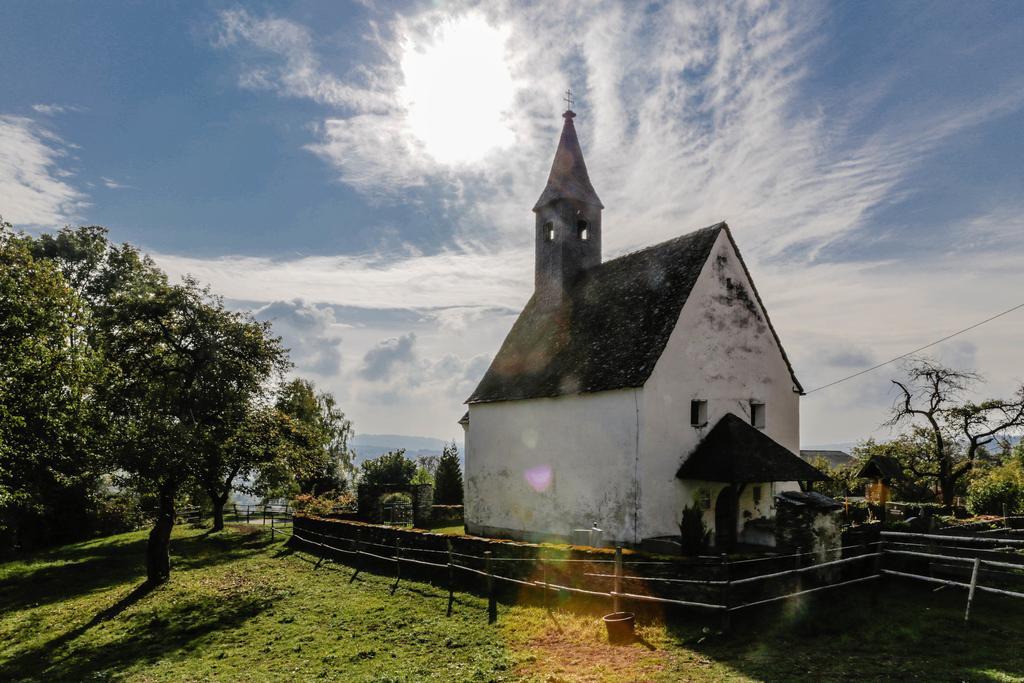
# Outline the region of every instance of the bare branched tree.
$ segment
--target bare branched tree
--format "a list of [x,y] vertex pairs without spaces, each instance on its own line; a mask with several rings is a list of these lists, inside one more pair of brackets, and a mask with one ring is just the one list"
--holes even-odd
[[923,454],[909,467],[916,476],[934,477],[938,480],[944,505],[953,505],[957,484],[973,467],[981,448],[999,438],[1024,428],[1024,386],[1020,387],[1013,398],[1008,400],[996,399],[974,402],[964,400],[964,393],[983,378],[977,373],[945,367],[932,359],[921,358],[911,361],[905,381],[891,380],[899,390],[888,425],[924,420],[933,444],[932,452]]

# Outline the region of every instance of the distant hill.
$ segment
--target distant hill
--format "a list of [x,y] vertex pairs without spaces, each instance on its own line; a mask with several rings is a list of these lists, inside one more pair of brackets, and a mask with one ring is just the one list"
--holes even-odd
[[[363,461],[378,457],[390,451],[402,448],[406,449],[406,456],[414,459],[419,456],[440,455],[446,442],[438,438],[403,435],[374,434],[358,434],[350,440],[349,444],[356,456],[354,462],[357,466]],[[462,442],[455,442],[462,458],[464,447]]]

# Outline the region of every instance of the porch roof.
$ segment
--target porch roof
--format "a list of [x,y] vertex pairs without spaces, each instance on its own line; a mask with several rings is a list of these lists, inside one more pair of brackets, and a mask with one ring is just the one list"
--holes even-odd
[[681,479],[734,483],[785,481],[820,481],[829,479],[826,475],[736,415],[729,413],[720,419],[680,467],[676,476]]

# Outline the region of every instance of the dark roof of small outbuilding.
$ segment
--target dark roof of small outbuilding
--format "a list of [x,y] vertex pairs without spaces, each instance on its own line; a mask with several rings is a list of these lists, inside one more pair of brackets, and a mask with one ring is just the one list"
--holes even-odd
[[811,491],[807,492],[801,491],[787,491],[779,493],[776,497],[777,501],[790,504],[799,507],[809,507],[815,509],[824,510],[828,511],[841,509],[844,505],[833,498],[820,493]]
[[892,456],[880,455],[874,455],[866,462],[857,474],[857,478],[867,478],[898,479],[903,477],[903,469],[898,460]]
[[[584,271],[567,293],[564,303],[558,308],[545,309],[532,297],[516,321],[467,404],[557,396],[643,386],[660,357],[717,238],[724,230],[746,271],[727,225],[723,222],[617,258]],[[803,391],[766,313],[766,321],[788,367],[796,390]],[[753,292],[761,309],[765,310],[755,287]]]
[[813,481],[828,480],[827,476],[735,414],[728,413],[715,425],[678,470],[676,476],[681,479],[734,483],[782,481]]

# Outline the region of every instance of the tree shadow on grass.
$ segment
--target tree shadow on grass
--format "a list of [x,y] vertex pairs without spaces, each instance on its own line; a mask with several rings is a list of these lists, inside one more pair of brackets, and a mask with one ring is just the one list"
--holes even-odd
[[[144,579],[145,571],[144,561],[146,537],[131,539],[115,539],[101,544],[91,541],[37,555],[39,567],[15,573],[0,584],[0,613],[13,612],[26,608],[46,605],[106,590],[115,585]],[[232,561],[259,551],[273,542],[263,531],[255,530],[219,535],[200,535],[171,539],[172,571],[193,569]]]
[[988,670],[1018,674],[1024,670],[1024,659],[1018,634],[1024,627],[1024,606],[1017,601],[978,603],[969,628],[963,628],[964,592],[933,593],[929,588],[903,582],[890,582],[853,589],[840,589],[801,600],[796,598],[781,605],[739,611],[733,615],[730,633],[693,639],[693,622],[669,623],[669,631],[675,642],[758,680],[996,680],[991,676],[978,673]]
[[[99,613],[87,623],[38,646],[23,652],[0,666],[0,678],[7,680],[78,680],[113,677],[134,667],[151,665],[179,650],[185,658],[198,641],[218,631],[229,631],[271,607],[277,599],[276,595],[255,596],[251,595],[208,596],[161,606],[159,611],[137,611],[123,615],[124,610],[150,593],[151,589],[144,584],[115,604]],[[109,631],[100,634],[96,628],[103,622],[117,618],[116,637],[108,638]]]

